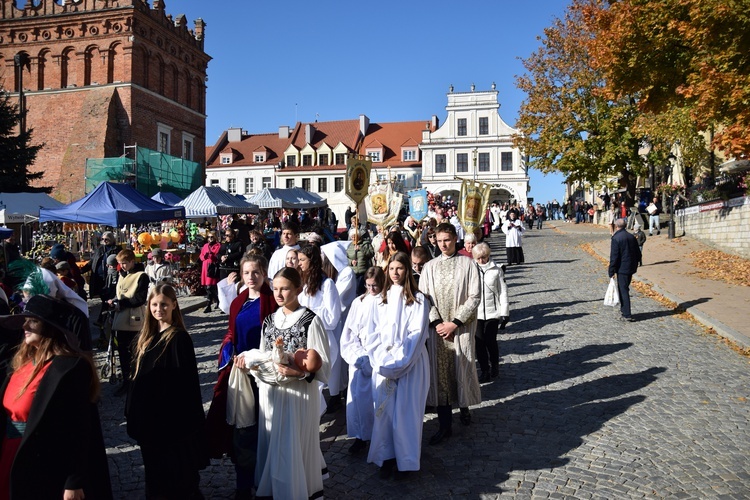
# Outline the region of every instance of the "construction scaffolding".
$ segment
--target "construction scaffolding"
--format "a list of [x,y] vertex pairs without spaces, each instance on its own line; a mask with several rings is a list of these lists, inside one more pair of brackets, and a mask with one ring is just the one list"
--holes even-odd
[[142,193],[150,197],[160,191],[168,191],[184,198],[203,184],[203,173],[199,163],[176,157],[135,145],[124,147],[124,154],[117,158],[90,158],[86,160],[85,179],[85,193],[88,194],[104,181],[128,183]]

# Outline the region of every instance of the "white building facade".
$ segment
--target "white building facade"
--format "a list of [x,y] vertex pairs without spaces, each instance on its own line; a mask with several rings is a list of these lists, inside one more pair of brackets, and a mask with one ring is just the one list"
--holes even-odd
[[431,192],[458,198],[462,179],[472,179],[492,185],[490,201],[511,202],[526,205],[529,188],[529,179],[525,160],[520,149],[514,146],[512,137],[520,132],[506,124],[499,115],[498,91],[493,83],[490,91],[476,91],[473,84],[470,92],[454,92],[452,85],[447,97],[447,117],[442,126],[438,126],[437,118],[433,117],[431,127],[423,132],[420,147],[422,154],[422,186]]

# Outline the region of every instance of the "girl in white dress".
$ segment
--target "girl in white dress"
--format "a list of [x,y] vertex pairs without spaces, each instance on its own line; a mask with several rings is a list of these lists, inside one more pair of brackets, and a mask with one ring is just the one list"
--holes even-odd
[[409,254],[397,251],[389,260],[382,300],[385,305],[378,314],[375,333],[368,337],[367,349],[373,373],[375,415],[368,461],[381,466],[381,478],[389,478],[396,466],[396,479],[402,478],[412,472],[420,469],[421,446],[424,411],[430,383],[429,366],[426,344],[429,332],[429,301],[419,290],[413,276]]
[[[299,296],[299,301],[301,305],[306,307],[315,313],[321,321],[328,337],[331,366],[335,364],[339,357],[339,345],[334,332],[340,320],[342,307],[338,292],[333,280],[325,276],[322,270],[322,260],[320,248],[315,244],[308,244],[298,250],[298,269],[301,276],[303,288]],[[329,407],[341,406],[339,394],[336,399],[332,397],[329,403]]]
[[373,333],[375,317],[379,316],[378,306],[382,304],[381,294],[386,276],[380,267],[372,266],[364,274],[366,293],[354,299],[342,333],[341,342],[341,355],[349,367],[349,389],[347,394],[346,419],[348,435],[356,439],[349,449],[349,453],[356,454],[365,449],[371,437],[374,417],[372,378],[372,370],[366,349],[368,338]]
[[[278,271],[273,281],[274,297],[279,306],[278,310],[264,321],[260,349],[265,352],[273,350],[277,337],[282,337],[287,350],[293,352],[299,349],[314,349],[322,358],[322,366],[317,372],[309,374],[294,365],[277,364],[278,373],[287,377],[287,381],[278,385],[259,383],[259,427],[256,475],[257,496],[290,499],[320,498],[323,494],[323,479],[327,478],[327,469],[320,446],[319,426],[320,420],[319,385],[326,383],[330,370],[330,364],[328,340],[320,318],[307,308],[300,305],[298,295],[302,288],[302,282],[298,272],[292,268],[285,267]],[[244,369],[244,356],[236,356],[237,366]]]

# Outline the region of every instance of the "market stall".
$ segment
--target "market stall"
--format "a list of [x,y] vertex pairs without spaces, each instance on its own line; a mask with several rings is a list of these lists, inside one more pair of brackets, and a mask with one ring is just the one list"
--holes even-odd
[[181,197],[173,193],[166,191],[160,191],[151,197],[151,199],[158,202],[166,205],[175,206],[180,205]]
[[0,193],[0,224],[23,223],[29,222],[38,219],[41,208],[58,208],[65,205],[44,193],[34,192],[30,193],[26,192],[21,193]]
[[276,209],[280,208],[291,209],[301,209],[324,208],[328,206],[327,200],[315,194],[300,188],[265,188],[261,191],[248,199],[249,202],[256,205],[261,209]]
[[258,213],[258,205],[244,201],[216,186],[202,186],[180,202],[180,205],[185,208],[187,218],[200,218],[217,217],[221,215],[238,214]]

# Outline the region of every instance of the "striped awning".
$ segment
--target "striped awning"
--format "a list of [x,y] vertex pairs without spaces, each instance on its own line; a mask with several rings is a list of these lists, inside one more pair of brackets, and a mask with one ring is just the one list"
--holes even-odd
[[258,213],[258,206],[254,204],[244,201],[216,186],[202,186],[183,200],[178,204],[184,207],[188,218],[211,217],[222,215],[235,214]]
[[248,199],[249,202],[254,204],[263,209],[283,208],[300,209],[305,209],[327,207],[328,205],[326,200],[318,195],[300,188],[265,188],[261,191]]

